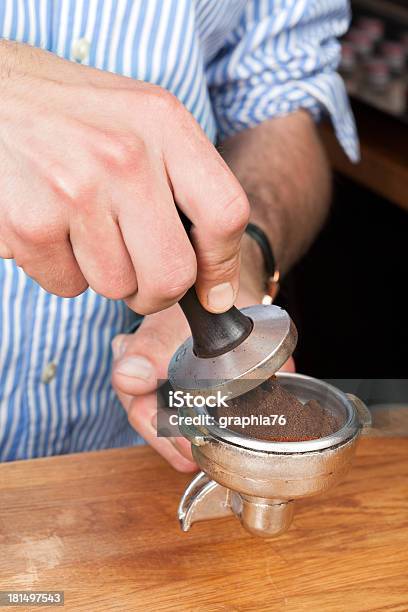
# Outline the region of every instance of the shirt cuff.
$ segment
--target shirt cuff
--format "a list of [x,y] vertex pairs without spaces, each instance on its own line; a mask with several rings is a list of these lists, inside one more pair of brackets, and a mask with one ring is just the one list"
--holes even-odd
[[329,115],[333,124],[336,135],[341,145],[351,161],[356,162],[360,159],[359,143],[354,119],[343,80],[337,72],[333,71],[324,72],[302,79],[288,81],[282,84],[268,84],[265,80],[261,84],[257,83],[254,87],[239,89],[226,87],[224,91],[213,98],[213,105],[219,130],[217,135],[221,141],[234,134],[247,128],[253,127],[271,118],[284,116],[301,109],[307,110],[317,122],[324,115]]

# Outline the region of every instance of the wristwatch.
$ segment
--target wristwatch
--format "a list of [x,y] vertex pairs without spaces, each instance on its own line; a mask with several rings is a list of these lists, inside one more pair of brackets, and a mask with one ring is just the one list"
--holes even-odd
[[256,241],[261,250],[263,256],[265,272],[265,294],[262,300],[262,304],[267,305],[272,304],[279,291],[280,272],[277,266],[271,245],[264,231],[260,227],[253,223],[248,223],[245,232]]

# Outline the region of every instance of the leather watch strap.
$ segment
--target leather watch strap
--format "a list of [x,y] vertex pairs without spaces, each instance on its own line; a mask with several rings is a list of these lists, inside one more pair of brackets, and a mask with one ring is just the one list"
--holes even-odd
[[264,231],[257,225],[253,223],[249,223],[246,228],[245,232],[255,240],[260,248],[263,256],[265,272],[265,295],[262,301],[263,304],[270,304],[274,301],[279,290],[279,284],[280,274],[275,259],[271,245]]

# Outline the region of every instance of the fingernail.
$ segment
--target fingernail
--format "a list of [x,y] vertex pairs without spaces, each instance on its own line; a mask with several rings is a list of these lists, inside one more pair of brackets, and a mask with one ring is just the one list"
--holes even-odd
[[119,359],[125,352],[126,350],[126,344],[125,337],[121,336],[117,336],[112,340],[111,344],[113,355],[115,360]]
[[154,370],[153,366],[149,360],[144,357],[140,356],[131,356],[120,361],[116,366],[116,373],[130,377],[137,378],[144,380],[148,380],[153,376]]
[[218,285],[210,289],[208,296],[208,305],[212,311],[219,312],[224,312],[233,306],[234,300],[234,291],[231,283],[226,282]]

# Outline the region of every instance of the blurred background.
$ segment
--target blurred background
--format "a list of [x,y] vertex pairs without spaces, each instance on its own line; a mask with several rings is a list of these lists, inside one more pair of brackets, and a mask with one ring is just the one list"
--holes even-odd
[[341,72],[350,95],[359,133],[361,149],[361,162],[355,166],[348,161],[337,143],[330,125],[323,122],[319,129],[334,172],[334,201],[329,219],[311,250],[286,279],[279,297],[279,303],[290,311],[299,329],[299,344],[295,355],[298,371],[324,379],[343,379],[343,388],[351,387],[373,405],[389,402],[408,405],[408,309],[407,304],[408,264],[408,0],[356,0],[352,2],[353,18],[352,26],[342,41]]

